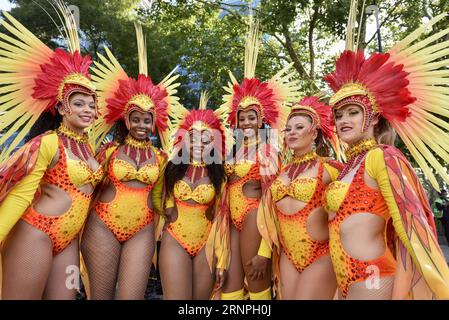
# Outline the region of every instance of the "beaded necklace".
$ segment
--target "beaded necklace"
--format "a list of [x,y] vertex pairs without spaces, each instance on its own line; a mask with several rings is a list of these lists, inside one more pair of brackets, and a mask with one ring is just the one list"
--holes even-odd
[[72,153],[74,155],[78,158],[86,162],[92,157],[94,157],[92,150],[88,142],[88,136],[86,133],[82,134],[77,133],[63,124],[61,123],[60,127],[57,129],[57,133],[59,137],[60,137],[65,149],[69,149]]
[[377,143],[374,138],[370,138],[361,141],[356,144],[347,150],[345,153],[347,160],[348,160],[343,169],[338,176],[338,180],[341,180],[347,173],[360,164],[360,163],[365,157],[368,152],[369,151],[377,147]]
[[[187,171],[186,172],[186,176],[190,181],[193,185],[194,184],[198,181],[205,176],[206,168],[206,164],[203,162],[192,162],[188,167]],[[196,172],[200,172],[199,174]]]
[[317,162],[318,156],[315,151],[311,151],[307,153],[299,156],[294,156],[293,160],[291,161],[290,166],[287,173],[290,180],[292,180],[307,169],[314,166]]
[[152,144],[151,140],[138,140],[134,138],[129,134],[128,134],[125,140],[123,151],[129,158],[135,161],[138,167],[140,167],[140,164],[146,162],[152,158],[152,153],[151,148]]

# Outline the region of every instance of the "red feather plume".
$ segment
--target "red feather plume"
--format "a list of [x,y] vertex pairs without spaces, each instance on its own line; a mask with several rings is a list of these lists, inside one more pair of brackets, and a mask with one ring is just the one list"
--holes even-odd
[[[34,91],[32,97],[36,99],[49,99],[49,102],[45,110],[55,112],[54,107],[58,102],[58,90],[64,79],[67,76],[74,73],[78,73],[83,75],[90,80],[89,68],[92,62],[92,61],[89,55],[83,57],[77,50],[73,54],[58,48],[55,51],[49,63],[41,65],[42,73],[39,74],[35,81]],[[66,92],[73,91],[68,89],[78,85],[68,84],[64,87],[63,96]]]
[[268,82],[262,82],[258,79],[254,78],[250,79],[245,78],[241,85],[237,84],[233,85],[234,95],[232,102],[231,111],[229,115],[228,120],[232,126],[236,126],[236,118],[239,107],[240,102],[246,97],[251,96],[256,98],[260,103],[262,107],[258,109],[263,118],[263,122],[264,122],[270,125],[275,122],[279,114],[275,104],[273,90],[269,88]]
[[140,74],[137,80],[130,78],[126,80],[120,80],[119,89],[115,92],[114,97],[106,100],[107,106],[107,111],[105,118],[107,123],[113,123],[120,119],[125,119],[129,109],[128,103],[135,95],[146,95],[154,102],[155,124],[157,129],[163,131],[167,128],[168,112],[168,105],[166,98],[168,95],[167,91],[159,86],[154,84],[153,83],[150,77]]
[[[374,98],[378,108],[378,112],[385,118],[390,121],[394,120],[405,121],[409,113],[408,105],[416,100],[407,88],[409,81],[407,77],[409,73],[405,72],[402,64],[396,65],[392,62],[388,62],[390,55],[387,53],[374,53],[367,60],[362,51],[355,52],[347,50],[341,54],[336,63],[336,70],[323,78],[329,85],[334,92],[338,92],[345,84],[352,83],[362,84],[370,93]],[[354,97],[347,97],[337,104],[342,105],[346,99],[350,99]]]

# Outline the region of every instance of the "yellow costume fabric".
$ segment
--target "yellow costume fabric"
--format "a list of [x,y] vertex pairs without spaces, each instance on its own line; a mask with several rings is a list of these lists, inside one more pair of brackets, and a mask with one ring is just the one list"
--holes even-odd
[[[10,193],[2,204],[1,208],[5,210],[9,210],[11,219],[8,222],[8,233],[17,221],[19,217],[36,228],[46,233],[51,238],[53,249],[53,254],[55,255],[62,251],[73,239],[78,234],[82,227],[87,216],[92,195],[81,192],[77,187],[89,183],[96,184],[102,179],[103,171],[100,166],[95,172],[85,164],[81,164],[79,160],[75,160],[69,159],[62,143],[55,133],[43,135],[39,152],[40,153],[33,171],[12,189]],[[71,197],[71,206],[65,213],[55,216],[48,216],[43,213],[37,212],[31,205],[40,184],[51,184],[66,192]],[[59,157],[57,162],[53,167],[48,168],[52,161],[59,148]],[[13,207],[10,202],[11,195],[20,199]],[[26,212],[23,208],[27,208]]]
[[174,195],[175,199],[182,201],[192,200],[200,204],[208,204],[214,199],[215,195],[215,190],[213,184],[202,184],[198,186],[193,190],[191,188],[184,180],[180,180],[175,183],[174,189]]
[[[444,281],[449,281],[449,270],[439,248],[437,248],[437,242],[429,241],[428,243],[431,254],[424,249],[421,242],[416,237],[416,245],[412,246],[404,227],[404,221],[403,214],[399,209],[397,199],[393,193],[391,177],[386,165],[385,155],[383,149],[379,147],[368,152],[364,163],[366,173],[377,182],[379,191],[387,206],[386,220],[392,217],[395,233],[407,249],[406,253],[410,254],[417,269],[409,264],[406,268],[406,272],[415,274],[417,270],[424,278],[428,286],[434,293],[437,298],[449,297],[449,291],[447,286]],[[333,212],[339,209],[347,194],[349,189],[354,181],[350,184],[338,181],[333,183],[326,192],[327,209]],[[385,269],[385,275],[393,273],[390,264],[394,261],[386,248],[386,253],[378,259],[380,264],[381,269]],[[408,287],[409,292],[405,293],[402,298],[406,298],[409,294],[413,294],[414,286],[410,281]],[[339,259],[333,259],[336,270],[344,269],[347,267],[339,266]],[[381,212],[385,209],[377,208],[372,210]],[[400,167],[404,170],[403,174],[407,173],[406,167]],[[419,295],[421,288],[414,293]],[[386,228],[385,230],[385,241],[387,241]],[[407,182],[412,181],[412,177],[409,177]],[[415,276],[409,278],[420,279]],[[413,236],[413,230],[411,236]]]
[[[101,219],[121,243],[126,241],[136,234],[140,230],[152,222],[154,218],[153,212],[148,206],[148,198],[150,193],[155,185],[160,179],[164,164],[165,159],[156,148],[152,147],[152,151],[157,158],[155,163],[148,164],[137,170],[131,164],[124,160],[117,158],[118,149],[116,148],[111,152],[106,151],[106,160],[109,182],[115,187],[115,194],[114,199],[109,202],[105,203],[98,201],[95,206],[95,210]],[[123,183],[123,181],[137,180],[146,184],[146,187],[131,187]],[[157,199],[155,202],[160,203],[161,199]],[[156,205],[160,208],[160,204]]]
[[[192,257],[196,256],[206,243],[213,223],[206,217],[206,213],[215,197],[215,190],[212,184],[201,184],[192,190],[190,186],[183,180],[180,180],[175,183],[173,193],[177,209],[178,215],[177,219],[168,226],[167,230],[187,252]],[[196,202],[195,204],[188,203],[187,200],[192,200]]]
[[44,174],[57,152],[58,148],[58,136],[54,133],[43,135],[39,151],[39,155],[35,167],[32,172],[16,185],[9,193],[5,199],[0,205],[0,242],[2,242],[10,231],[21,217],[25,211],[31,204]]
[[75,185],[79,187],[89,183],[95,186],[102,180],[104,176],[104,172],[100,165],[95,172],[84,162],[79,160],[70,159],[67,155],[66,159],[67,163],[67,172],[70,179]]
[[310,177],[298,177],[292,181],[287,185],[284,184],[281,179],[277,178],[273,183],[271,187],[272,197],[273,201],[276,202],[282,199],[286,196],[289,196],[297,200],[305,203],[309,202],[313,195],[315,191],[317,183],[317,179]]
[[255,292],[249,292],[250,301],[251,300],[271,300],[271,290],[272,289],[268,288],[264,290],[263,291],[254,293]]
[[147,164],[143,166],[137,170],[128,162],[124,160],[120,159],[115,159],[114,162],[113,171],[118,180],[123,181],[137,180],[146,184],[153,184],[159,177],[159,167],[158,163],[153,163]]
[[235,291],[227,293],[221,292],[221,300],[244,300],[244,290],[242,287],[242,289]]

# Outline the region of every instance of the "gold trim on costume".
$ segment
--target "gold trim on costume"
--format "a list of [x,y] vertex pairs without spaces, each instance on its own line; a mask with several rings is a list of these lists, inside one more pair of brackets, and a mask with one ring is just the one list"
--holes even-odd
[[87,133],[82,134],[82,135],[74,131],[62,123],[61,124],[57,130],[57,133],[65,136],[80,143],[88,143],[88,137]]
[[359,155],[363,152],[373,149],[378,146],[377,142],[374,138],[370,138],[368,139],[362,140],[344,152],[348,161],[354,158]]
[[363,84],[351,82],[344,85],[333,95],[329,101],[329,104],[334,107],[338,102],[346,98],[351,96],[358,95],[367,96],[371,104],[374,114],[379,112],[375,97],[373,95]]
[[64,88],[66,84],[74,84],[82,86],[93,92],[95,92],[96,88],[93,84],[87,77],[80,73],[72,73],[65,77],[58,88],[58,99],[61,103],[63,100],[63,94]]
[[305,154],[297,156],[295,155],[292,160],[292,163],[297,164],[301,164],[306,163],[310,161],[314,160],[318,158],[318,154],[313,150]]
[[149,111],[154,108],[154,103],[152,99],[147,95],[143,94],[139,94],[134,96],[128,101],[126,110],[131,105],[135,105],[141,108],[145,112]]
[[128,134],[125,140],[125,144],[138,149],[147,149],[151,147],[152,145],[152,144],[151,140],[138,140],[134,138],[129,134]]

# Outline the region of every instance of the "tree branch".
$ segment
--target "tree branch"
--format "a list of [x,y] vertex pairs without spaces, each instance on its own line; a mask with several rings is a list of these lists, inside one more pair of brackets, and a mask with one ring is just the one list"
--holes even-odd
[[294,64],[294,68],[295,68],[302,79],[307,81],[311,83],[314,89],[318,90],[318,88],[306,71],[300,61],[298,56],[295,51],[293,47],[292,42],[288,28],[288,26],[284,23],[282,23],[282,32],[285,38],[285,48],[287,51],[291,59]]
[[319,9],[317,2],[318,1],[314,1],[313,12],[309,25],[308,36],[309,53],[310,67],[310,71],[309,76],[312,80],[314,77],[314,70],[315,66],[314,63],[315,57],[313,41],[313,35],[317,19],[318,19]]
[[404,1],[402,0],[400,0],[396,2],[395,3],[391,8],[387,16],[381,23],[379,26],[379,27],[371,38],[370,40],[365,43],[365,47],[367,47],[369,44],[377,35],[379,33],[382,26],[389,21],[390,16],[391,16],[398,6],[400,4]]

